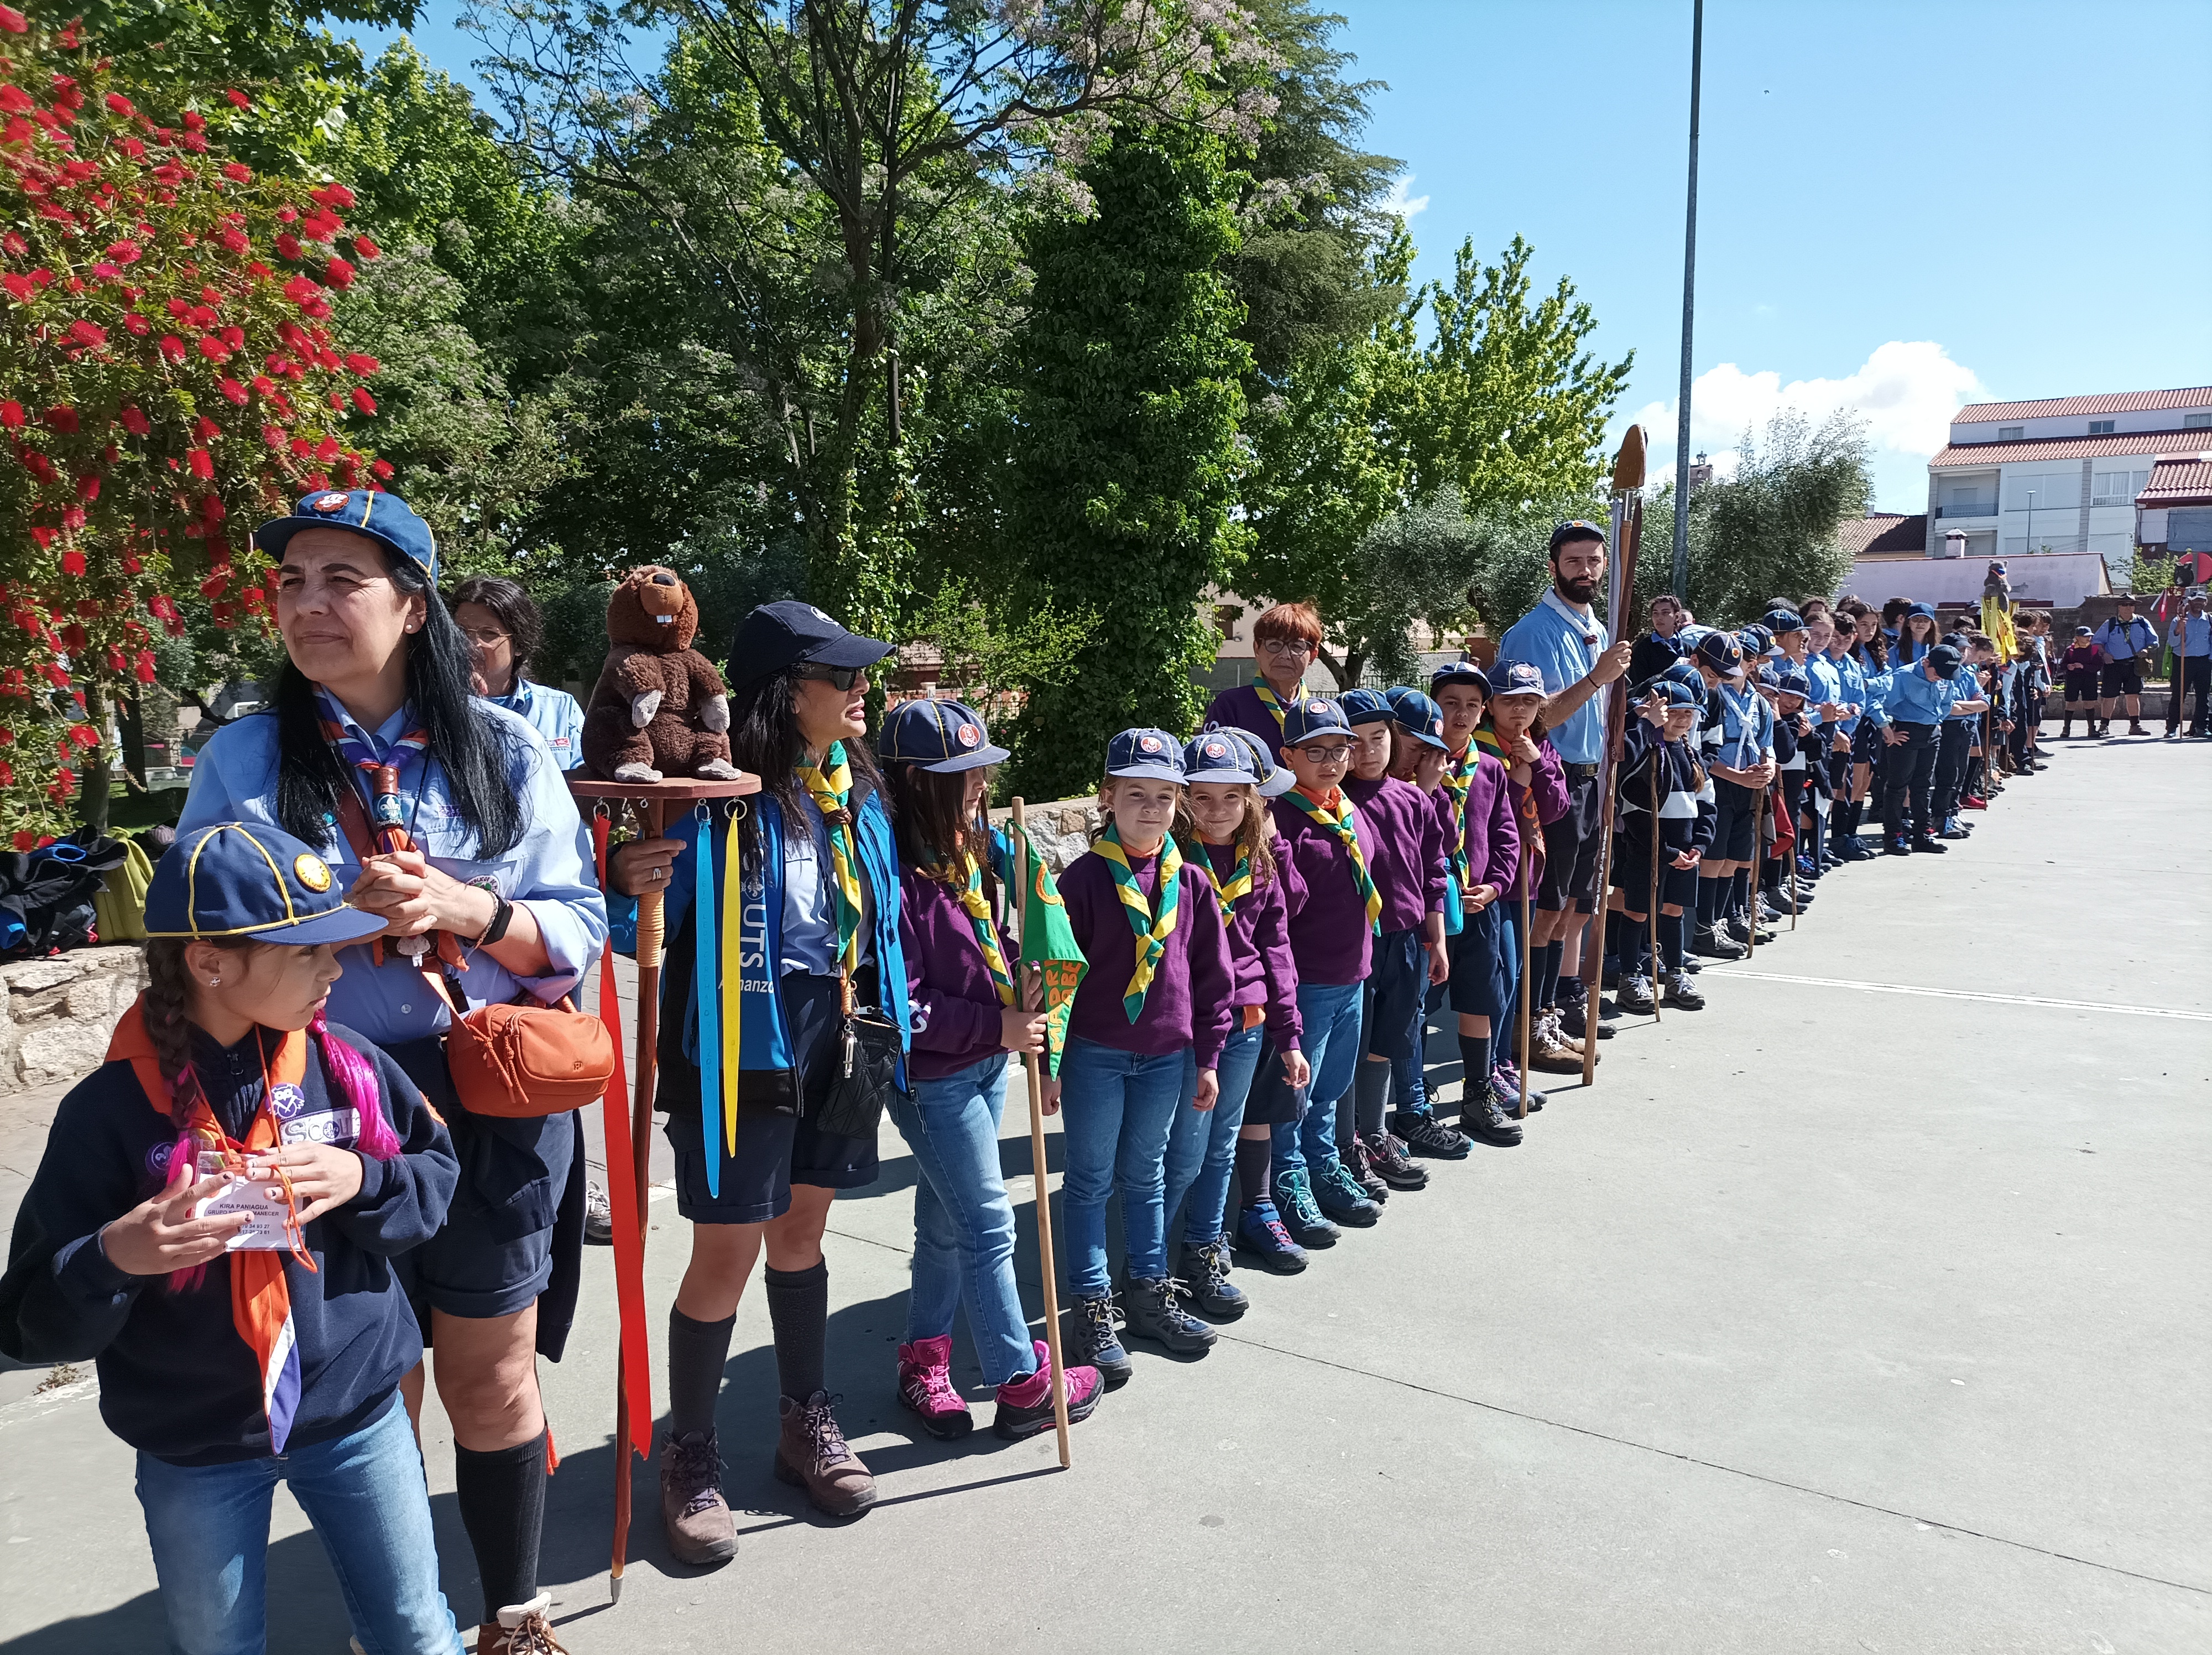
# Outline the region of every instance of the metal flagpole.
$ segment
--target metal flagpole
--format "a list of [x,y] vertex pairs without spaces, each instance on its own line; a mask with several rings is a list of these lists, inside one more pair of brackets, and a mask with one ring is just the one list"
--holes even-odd
[[1698,170],[1701,76],[1703,0],[1694,0],[1681,340],[1678,403],[1678,437],[1675,459],[1674,524],[1672,552],[1673,591],[1679,600],[1687,601],[1688,521]]

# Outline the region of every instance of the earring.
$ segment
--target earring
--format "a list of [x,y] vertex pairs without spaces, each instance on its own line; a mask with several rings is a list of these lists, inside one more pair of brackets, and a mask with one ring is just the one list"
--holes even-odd
[[211,977],[209,981],[209,987],[213,988],[220,986],[221,981],[220,977]]

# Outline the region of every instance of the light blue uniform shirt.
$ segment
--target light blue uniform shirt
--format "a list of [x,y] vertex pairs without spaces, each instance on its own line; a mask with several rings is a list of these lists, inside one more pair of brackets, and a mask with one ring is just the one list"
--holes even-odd
[[2174,618],[2168,630],[2168,643],[2178,648],[2180,654],[2186,657],[2199,657],[2212,654],[2212,616],[2191,616],[2185,614]]
[[2148,620],[2138,614],[2124,625],[2116,616],[2099,627],[2092,640],[2104,650],[2110,660],[2117,662],[2131,659],[2140,653],[2147,653],[2156,646],[2156,631]]
[[[1832,675],[1839,691],[1832,697],[1839,702],[1864,708],[1869,701],[1864,672],[1856,660],[1847,653],[1840,655],[1823,654],[1814,658]],[[1833,727],[1847,736],[1855,734],[1861,715],[1854,714],[1847,716]]]
[[[1978,669],[1962,665],[1952,678],[1954,687],[1954,703],[1972,702],[1982,699],[1984,695],[1978,676]],[[1950,711],[1946,717],[1965,721],[1979,720],[1981,714]]]
[[1956,685],[1950,677],[1930,680],[1921,665],[1910,668],[1899,667],[1893,672],[1884,709],[1889,719],[1899,722],[1937,725],[1947,716],[1956,693]]
[[519,715],[532,725],[544,739],[556,765],[564,771],[581,765],[580,736],[584,720],[582,709],[574,697],[562,691],[519,678],[511,695],[488,698],[492,704]]
[[1773,752],[1774,712],[1755,690],[1748,687],[1738,691],[1723,683],[1717,691],[1723,715],[1718,723],[1706,727],[1700,736],[1709,761],[1738,771],[1753,769]]
[[[784,839],[782,971],[836,976],[839,968],[835,900],[835,875],[828,824],[812,800],[801,791],[795,818]],[[867,927],[856,933],[860,941],[860,957],[864,962],[869,954]]]
[[1824,654],[1809,654],[1803,666],[1811,691],[1805,711],[1814,722],[1816,732],[1832,735],[1838,731],[1848,733],[1855,721],[1847,719],[1824,724],[1820,721],[1818,713],[1819,704],[1825,702],[1844,703],[1856,699],[1846,693],[1842,675],[1835,662]]
[[[1555,593],[1547,593],[1547,599],[1507,630],[1498,644],[1498,660],[1528,661],[1542,672],[1547,696],[1555,695],[1587,677],[1610,642],[1603,623],[1594,616],[1571,618]],[[1600,758],[1604,739],[1604,707],[1607,689],[1602,689],[1547,733],[1563,763],[1594,765]],[[1584,643],[1585,636],[1595,636],[1595,645]]]
[[[544,977],[518,978],[482,949],[471,952],[461,981],[470,1006],[511,1001],[524,989],[544,1001],[569,992],[595,961],[607,935],[604,902],[592,877],[588,834],[549,749],[533,727],[515,714],[497,708],[491,713],[509,747],[508,782],[521,802],[524,831],[518,843],[495,860],[477,857],[474,833],[455,815],[443,770],[426,753],[406,770],[410,833],[432,866],[464,882],[490,877],[501,896],[529,910],[538,928],[552,967]],[[218,731],[198,758],[178,833],[228,820],[275,827],[278,756],[278,719],[273,713],[249,716]],[[328,1016],[383,1045],[442,1032],[451,1022],[449,1010],[410,961],[388,942],[380,968],[366,942],[340,950],[343,974],[332,986]],[[361,871],[351,848],[333,823],[320,851],[344,891]],[[410,712],[403,708],[371,735],[352,727],[373,752],[382,753],[410,728]]]

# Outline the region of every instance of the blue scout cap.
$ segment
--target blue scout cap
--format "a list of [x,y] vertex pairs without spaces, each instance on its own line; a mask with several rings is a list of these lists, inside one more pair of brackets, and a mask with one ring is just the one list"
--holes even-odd
[[1743,651],[1737,639],[1724,632],[1714,631],[1698,640],[1695,653],[1708,666],[1725,676],[1732,675],[1743,666]]
[[1958,649],[1949,645],[1939,644],[1929,651],[1925,660],[1937,672],[1947,676],[1956,672],[1963,663],[1963,656]]
[[1282,745],[1285,747],[1298,745],[1318,734],[1339,734],[1349,737],[1351,727],[1346,712],[1336,700],[1310,697],[1285,709]]
[[1003,762],[1010,756],[1007,750],[990,745],[981,717],[964,703],[948,700],[916,699],[904,703],[890,711],[878,736],[878,754],[885,764],[911,764],[931,773],[956,773]]
[[1777,608],[1767,612],[1762,618],[1762,624],[1767,631],[1778,636],[1787,632],[1806,630],[1806,623],[1796,611]]
[[1184,780],[1188,782],[1243,783],[1258,786],[1262,774],[1255,764],[1251,747],[1231,739],[1231,733],[1216,728],[1200,732],[1183,749]]
[[1906,613],[1908,618],[1911,616],[1921,616],[1934,619],[1936,612],[1933,605],[1924,602],[1917,602],[1911,605]]
[[180,835],[156,865],[144,898],[145,934],[158,938],[244,937],[254,942],[300,946],[356,942],[380,934],[386,928],[383,918],[347,907],[331,869],[310,847],[278,827],[222,823]]
[[1773,635],[1765,625],[1753,622],[1739,629],[1736,635],[1740,644],[1747,657],[1765,655],[1773,646]]
[[1440,707],[1428,696],[1411,687],[1399,687],[1388,692],[1393,717],[1399,728],[1410,736],[1440,750],[1448,750],[1443,734],[1443,722]]
[[892,644],[854,635],[814,605],[794,600],[784,600],[756,606],[738,626],[730,648],[728,680],[732,685],[750,683],[801,663],[854,669],[869,666],[892,651]]
[[1662,696],[1669,708],[1697,706],[1702,698],[1689,686],[1669,677],[1663,677],[1654,681],[1652,688]]
[[2086,625],[2077,625],[2074,630],[2074,635],[2077,637],[2087,637],[2094,636],[2092,629]]
[[1777,674],[1778,690],[1783,693],[1809,698],[1809,682],[1803,672],[1794,668],[1784,668]]
[[1703,681],[1693,661],[1686,658],[1677,660],[1657,676],[1660,680],[1676,684],[1701,696],[1703,690]]
[[1233,726],[1222,727],[1219,732],[1239,743],[1250,755],[1252,773],[1261,778],[1258,785],[1261,796],[1264,799],[1280,797],[1297,784],[1295,774],[1278,762],[1275,754],[1249,731]]
[[266,521],[254,532],[253,540],[269,557],[279,560],[289,538],[304,528],[332,526],[363,535],[416,565],[434,584],[438,574],[437,550],[430,526],[395,494],[366,489],[319,490],[301,496],[291,514]]
[[1158,728],[1140,727],[1122,731],[1109,739],[1104,773],[1110,777],[1164,780],[1180,783],[1185,781],[1182,742]]
[[1445,685],[1455,684],[1472,684],[1481,689],[1486,699],[1491,693],[1491,680],[1476,662],[1468,660],[1442,665],[1432,674],[1429,691],[1432,698]]
[[1340,694],[1338,702],[1349,725],[1355,728],[1366,724],[1389,721],[1393,715],[1389,703],[1383,693],[1365,688],[1355,688]]
[[1518,661],[1506,662],[1501,661],[1494,665],[1489,675],[1493,686],[1493,698],[1529,695],[1542,697],[1546,694],[1541,671],[1532,663]]
[[1607,540],[1606,532],[1595,523],[1585,520],[1569,520],[1556,526],[1550,537],[1549,550],[1555,552],[1563,545],[1576,541],[1596,541],[1602,545]]
[[1761,660],[1753,678],[1755,686],[1763,691],[1778,691],[1780,681],[1772,664]]

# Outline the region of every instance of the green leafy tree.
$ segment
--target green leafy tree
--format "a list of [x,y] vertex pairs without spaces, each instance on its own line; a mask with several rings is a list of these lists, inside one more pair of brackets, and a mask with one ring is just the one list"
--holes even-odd
[[1145,724],[1187,732],[1200,710],[1190,672],[1212,655],[1214,636],[1199,616],[1203,593],[1231,576],[1248,535],[1235,516],[1242,459],[1237,435],[1249,351],[1234,332],[1239,318],[1221,269],[1238,242],[1223,140],[1193,127],[1121,132],[1081,176],[1097,203],[1095,217],[1042,225],[1030,242],[1037,286],[1021,352],[1024,379],[1009,526],[1029,561],[1027,593],[1098,618],[1079,651],[1029,686],[1012,785],[1035,797],[1058,797],[1095,782],[1106,739],[1118,729]]

